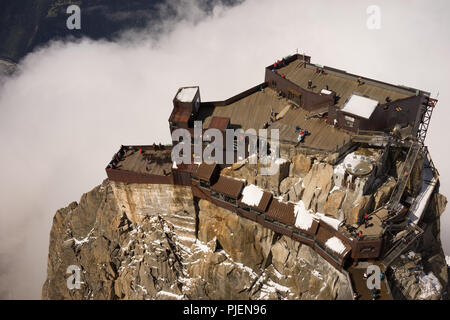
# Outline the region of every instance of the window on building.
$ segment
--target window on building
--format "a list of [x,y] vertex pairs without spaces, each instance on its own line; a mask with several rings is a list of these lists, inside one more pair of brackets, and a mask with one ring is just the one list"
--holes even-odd
[[348,127],[352,127],[354,126],[355,118],[349,116],[345,116],[346,126]]
[[210,186],[209,182],[202,180],[200,180],[200,186],[206,188],[210,188]]
[[224,199],[224,195],[220,193],[215,191],[211,191],[211,194],[213,197],[222,201],[226,201]]
[[295,96],[291,91],[288,91],[288,99],[293,100]]
[[220,199],[220,194],[219,193],[215,191],[211,191],[211,196],[215,198]]
[[228,196],[224,196],[223,199],[223,200],[232,204],[236,204],[236,200]]

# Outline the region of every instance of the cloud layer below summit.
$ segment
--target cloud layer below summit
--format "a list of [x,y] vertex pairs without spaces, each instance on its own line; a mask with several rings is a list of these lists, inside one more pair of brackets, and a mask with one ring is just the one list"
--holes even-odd
[[[433,158],[441,174],[441,192],[450,196],[450,166],[446,165],[450,155],[446,135],[450,90],[446,76],[450,73],[448,59],[450,55],[450,22],[447,18],[450,7],[448,1],[409,1],[407,5],[399,1],[377,1],[381,11],[381,30],[367,29],[369,1],[270,1],[250,0],[232,8],[216,7],[210,16],[184,0],[177,19],[166,21],[156,35],[154,29],[128,32],[113,42],[84,40],[72,42],[53,42],[25,57],[19,64],[19,72],[4,81],[0,90],[0,145],[3,165],[0,188],[1,213],[0,236],[0,298],[38,298],[45,278],[49,231],[55,210],[65,206],[105,179],[104,167],[121,144],[150,144],[154,142],[170,143],[167,119],[171,111],[171,102],[178,87],[199,84],[203,101],[224,99],[263,81],[265,67],[274,60],[298,51],[312,56],[312,62],[327,65],[391,83],[399,83],[432,92],[433,97],[440,92],[438,105],[433,117],[427,140]],[[450,218],[444,215],[442,235],[445,250],[450,251]]]

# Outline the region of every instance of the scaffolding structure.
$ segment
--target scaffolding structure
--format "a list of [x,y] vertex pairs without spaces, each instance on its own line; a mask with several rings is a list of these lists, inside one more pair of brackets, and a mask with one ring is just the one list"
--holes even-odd
[[419,142],[423,148],[425,144],[424,144],[427,133],[431,119],[432,114],[438,100],[429,97],[427,102],[424,106],[425,109],[420,123],[419,126],[417,134],[417,138]]

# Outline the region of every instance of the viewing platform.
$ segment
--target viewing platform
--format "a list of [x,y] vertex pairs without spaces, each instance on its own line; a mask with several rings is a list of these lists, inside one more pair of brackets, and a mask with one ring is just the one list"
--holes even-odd
[[356,75],[351,75],[344,71],[328,67],[321,66],[302,61],[301,59],[297,59],[276,70],[281,76],[283,73],[288,80],[304,88],[308,88],[308,81],[312,81],[312,86],[309,90],[315,93],[319,93],[328,86],[327,90],[332,91],[339,97],[336,104],[337,108],[343,106],[347,100],[352,94],[356,93],[362,96],[367,96],[377,101],[382,104],[386,102],[386,98],[392,101],[409,97],[415,96],[415,92],[402,87],[381,82],[366,78],[361,77],[361,84],[357,81],[360,77]]
[[[268,129],[270,139],[270,128],[279,130],[280,153],[288,156],[275,160],[280,172],[281,165],[297,155],[310,155],[313,160],[333,165],[334,187],[360,197],[374,192],[387,177],[385,164],[390,155],[399,153],[399,148],[407,152],[401,170],[389,199],[370,212],[357,212],[358,217],[352,216],[339,219],[306,209],[302,201],[283,201],[276,190],[260,187],[247,181],[249,171],[256,174],[262,163],[247,169],[247,177],[232,174],[234,167],[241,168],[249,158],[247,144],[244,159],[236,157],[237,138],[233,137],[233,164],[209,164],[200,161],[192,164],[177,164],[172,161],[172,150],[180,141],[173,140],[173,145],[122,146],[105,169],[111,181],[142,184],[161,184],[190,187],[194,201],[203,199],[310,247],[350,279],[356,293],[363,292],[361,298],[369,298],[360,277],[363,263],[373,262],[385,270],[401,253],[419,240],[423,232],[419,225],[438,181],[438,175],[424,142],[432,112],[437,102],[425,91],[394,85],[348,73],[337,69],[310,63],[310,57],[296,54],[284,58],[265,68],[264,82],[225,100],[201,102],[199,86],[179,88],[173,100],[173,109],[169,119],[169,130],[186,129],[190,134],[193,142],[195,121],[202,121],[202,138],[207,129],[219,129],[224,135],[227,129],[255,130]],[[406,199],[405,189],[421,152],[425,156],[422,185],[415,199]],[[388,283],[384,280],[379,299],[391,299]],[[192,145],[189,149],[191,161],[195,157]],[[202,141],[202,152],[208,142]]]
[[300,147],[308,147],[322,150],[332,152],[336,151],[337,146],[342,146],[350,141],[350,134],[346,131],[335,128],[322,119],[311,118],[306,120],[308,113],[306,110],[297,107],[288,99],[284,97],[278,96],[277,92],[271,88],[264,88],[266,89],[257,91],[237,101],[227,105],[216,105],[213,103],[206,105],[201,105],[197,119],[203,121],[203,128],[206,129],[210,126],[211,119],[215,117],[226,117],[230,119],[230,127],[236,129],[240,128],[244,130],[251,129],[263,129],[265,123],[268,123],[271,117],[271,109],[277,116],[285,109],[283,117],[274,121],[266,127],[270,132],[270,129],[278,129],[279,133],[280,141],[293,144],[297,144],[297,139],[299,134],[295,127],[299,127],[306,130],[311,133],[302,142]]

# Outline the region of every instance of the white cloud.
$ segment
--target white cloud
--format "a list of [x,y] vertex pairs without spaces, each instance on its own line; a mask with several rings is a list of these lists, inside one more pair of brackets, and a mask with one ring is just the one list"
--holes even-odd
[[[449,72],[449,21],[446,16],[450,6],[446,1],[410,1],[408,5],[391,1],[378,1],[381,12],[381,30],[368,30],[366,26],[368,1],[272,1],[250,0],[230,10],[216,9],[210,17],[194,8],[186,11],[187,15],[176,24],[168,23],[156,37],[154,33],[127,33],[125,39],[114,42],[95,42],[87,40],[65,43],[57,42],[27,56],[20,64],[20,73],[6,82],[0,93],[0,147],[2,158],[0,193],[1,208],[0,245],[1,261],[13,270],[0,278],[1,288],[10,287],[10,297],[38,298],[45,275],[49,231],[54,211],[73,201],[105,178],[104,166],[121,144],[149,144],[160,141],[167,144],[170,139],[167,120],[171,110],[171,102],[179,86],[200,85],[202,100],[217,100],[229,97],[263,81],[264,67],[276,59],[299,50],[313,56],[313,61],[384,81],[403,84],[440,93],[440,101],[433,117],[427,142],[442,178],[441,192],[449,194],[450,167],[445,165],[450,154],[446,137],[450,89],[446,77]],[[443,229],[446,249],[450,249],[450,234]],[[449,217],[444,216],[444,225],[449,228]]]

